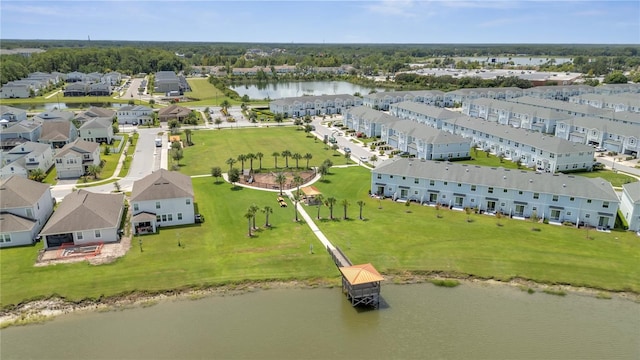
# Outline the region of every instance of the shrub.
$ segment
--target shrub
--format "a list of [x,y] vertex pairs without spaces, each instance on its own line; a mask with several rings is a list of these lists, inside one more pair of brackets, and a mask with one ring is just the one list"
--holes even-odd
[[451,288],[460,285],[460,282],[456,280],[448,279],[433,279],[429,281],[436,286],[444,287],[448,287]]

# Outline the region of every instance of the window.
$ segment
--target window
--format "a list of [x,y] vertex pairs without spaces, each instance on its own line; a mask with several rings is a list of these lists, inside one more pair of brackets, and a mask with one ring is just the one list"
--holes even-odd
[[571,198],[568,200],[573,201],[576,199],[574,197],[569,197]]
[[382,177],[382,175],[381,174],[377,174],[377,179],[381,179]]
[[172,214],[168,214],[167,216],[167,220],[170,221],[172,221]]
[[178,213],[177,216],[177,220],[182,220],[182,217],[183,219],[182,213]]
[[509,190],[505,188],[504,190],[503,188],[503,193],[507,193],[508,191]]
[[518,191],[518,194],[521,195],[523,194],[523,191]]
[[95,230],[95,238],[101,238],[101,231],[99,230]]
[[162,221],[165,222],[167,221],[167,216],[168,215],[164,214],[162,216]]
[[11,242],[11,238],[10,234],[6,233],[7,234],[0,234],[0,243],[9,242]]
[[160,215],[156,215],[156,220],[157,222],[161,222],[161,216]]
[[458,183],[457,186],[460,187],[463,185],[460,183]]
[[553,195],[552,197],[552,201],[557,202],[558,200],[558,195]]
[[605,201],[602,206],[604,208],[608,208],[609,206],[609,202]]
[[493,187],[489,187],[488,189],[488,193],[491,193],[492,194],[494,190]]
[[587,199],[587,203],[591,204],[590,203],[593,201],[591,199]]
[[430,186],[434,186],[435,185],[435,181],[433,180],[429,180],[429,184]]
[[139,210],[139,206],[138,203],[134,203],[134,211],[138,211]]
[[406,177],[404,176],[403,175],[402,180],[406,180]]
[[161,208],[161,204],[158,200],[155,205],[156,209],[160,209]]
[[445,181],[444,180],[443,185],[447,186],[449,184],[447,183],[449,182]]
[[83,240],[83,232],[76,232],[76,239],[79,240]]
[[471,185],[471,191],[476,191],[476,185]]
[[539,193],[534,193],[533,195],[533,199],[539,199]]

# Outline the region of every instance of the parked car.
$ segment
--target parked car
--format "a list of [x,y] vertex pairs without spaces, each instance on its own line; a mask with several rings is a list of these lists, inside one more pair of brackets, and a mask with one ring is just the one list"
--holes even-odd
[[348,147],[344,147],[344,152],[346,153],[350,153],[351,151],[352,150]]

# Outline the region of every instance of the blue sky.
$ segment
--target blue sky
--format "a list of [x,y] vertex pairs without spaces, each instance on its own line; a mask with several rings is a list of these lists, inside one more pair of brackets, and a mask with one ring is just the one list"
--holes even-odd
[[501,0],[497,1],[461,0],[433,1],[429,0],[347,1],[270,1],[266,0],[252,1],[164,1],[160,0],[44,1],[0,0],[0,39],[62,39],[123,40],[231,42],[325,43],[577,43],[640,44],[640,0],[612,1],[599,1],[549,0],[539,1]]

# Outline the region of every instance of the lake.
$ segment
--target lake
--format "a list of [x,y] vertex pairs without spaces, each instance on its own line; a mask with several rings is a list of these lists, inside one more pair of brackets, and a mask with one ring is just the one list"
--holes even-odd
[[235,91],[241,96],[248,95],[250,99],[256,99],[260,100],[268,98],[272,99],[277,99],[291,97],[299,97],[305,95],[324,95],[347,94],[352,95],[358,91],[361,95],[367,95],[372,89],[379,92],[386,91],[381,88],[373,88],[357,85],[343,81],[308,81],[306,82],[284,82],[251,84],[239,84],[230,86],[231,89]]
[[0,332],[1,359],[39,358],[45,359],[107,359],[124,358],[147,359],[239,358],[250,359],[325,359],[329,358],[410,359],[440,358],[453,359],[640,359],[640,305],[631,301],[616,299],[606,300],[572,294],[563,297],[541,293],[529,294],[516,288],[466,282],[455,288],[443,288],[428,284],[402,285],[384,284],[381,291],[386,305],[378,310],[363,311],[352,308],[339,289],[271,289],[230,296],[212,296],[197,300],[167,300],[150,307],[108,312],[86,312],[61,316],[45,324],[6,328]]

